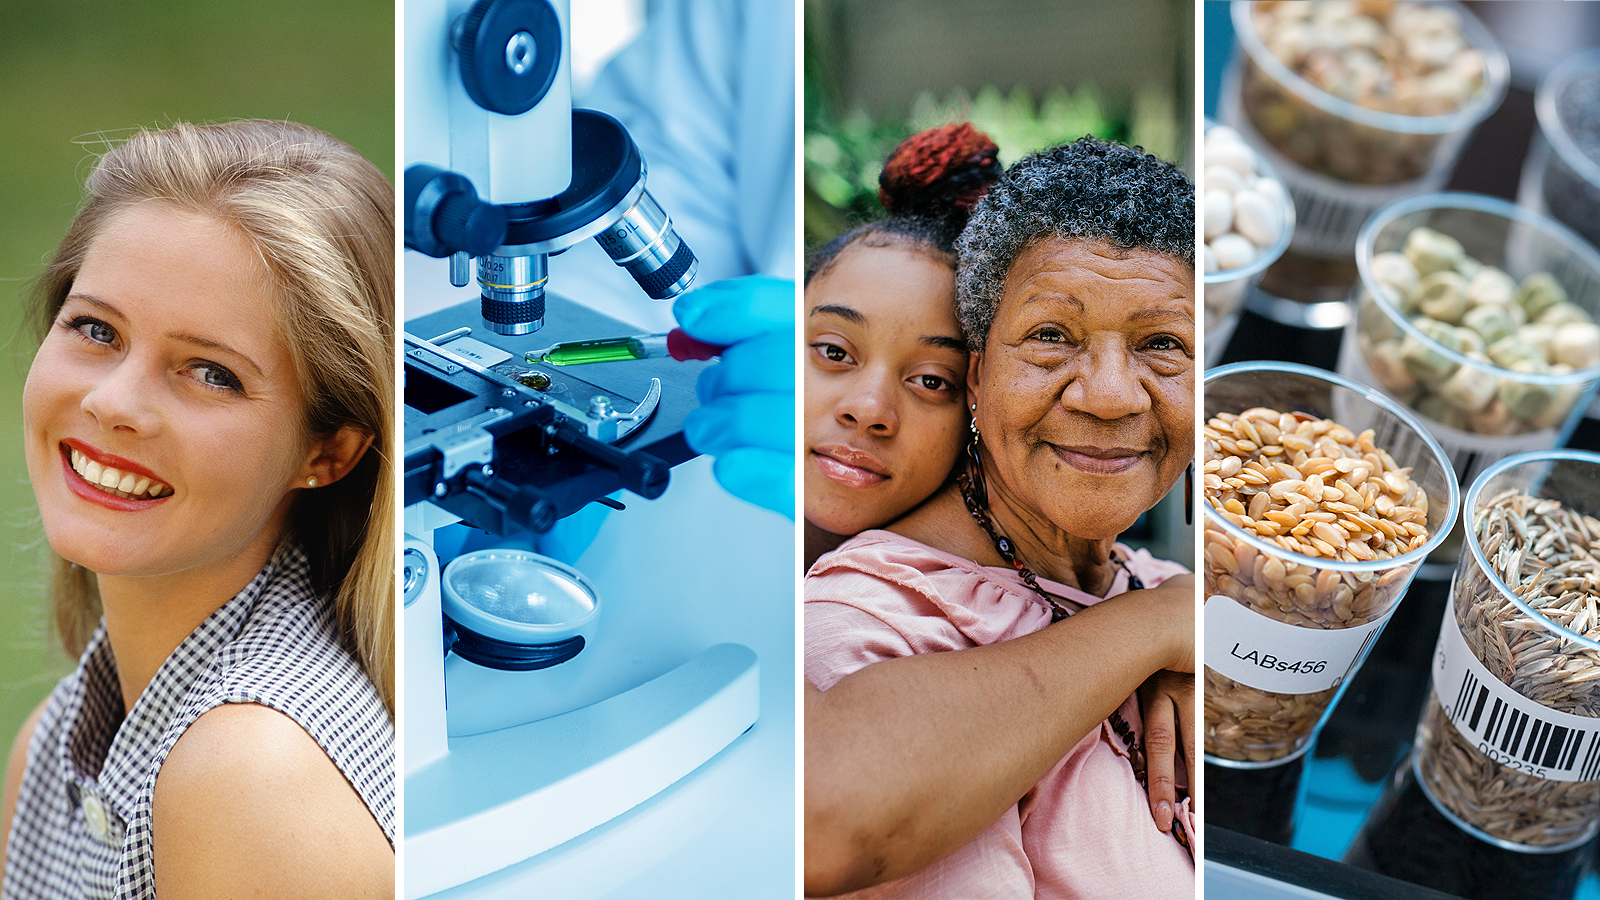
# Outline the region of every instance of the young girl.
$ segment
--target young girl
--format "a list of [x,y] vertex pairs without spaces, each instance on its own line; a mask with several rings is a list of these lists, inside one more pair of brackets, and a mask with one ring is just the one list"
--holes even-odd
[[955,241],[973,205],[1000,172],[996,145],[967,123],[930,129],[905,140],[890,156],[880,178],[880,198],[890,216],[849,231],[817,251],[808,263],[805,287],[805,473],[806,563],[860,531],[892,521],[929,497],[950,475],[967,423],[964,388],[968,354],[955,313]]
[[23,397],[26,459],[47,539],[60,559],[52,596],[63,643],[81,662],[24,725],[7,766],[4,896],[14,897],[392,896],[394,820],[392,447],[393,192],[385,178],[354,150],[318,130],[283,122],[244,121],[143,132],[104,155],[89,177],[88,196],[38,284],[39,344]]

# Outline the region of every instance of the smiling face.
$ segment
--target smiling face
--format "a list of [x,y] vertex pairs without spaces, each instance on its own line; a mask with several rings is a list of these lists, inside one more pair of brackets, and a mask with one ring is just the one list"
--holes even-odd
[[868,247],[858,244],[846,249],[826,272],[813,278],[806,288],[805,436],[806,440],[805,515],[810,523],[830,533],[848,535],[889,523],[929,497],[946,479],[962,446],[968,420],[963,385],[968,359],[954,311],[954,271],[927,254],[900,246]]
[[275,325],[276,297],[263,262],[245,239],[215,219],[149,201],[113,215],[97,235],[30,369],[23,397],[26,460],[48,540],[60,555],[106,577],[257,570],[276,546],[292,494],[302,485],[313,448],[303,429],[304,405],[290,354]]
[[1068,534],[1091,539],[1115,538],[1164,495],[1192,459],[1194,447],[1194,275],[1179,259],[1147,250],[1120,251],[1104,243],[1048,238],[1024,249],[1010,269],[983,354],[974,357],[969,384],[992,473],[988,482],[998,498],[1023,515],[1042,518]]

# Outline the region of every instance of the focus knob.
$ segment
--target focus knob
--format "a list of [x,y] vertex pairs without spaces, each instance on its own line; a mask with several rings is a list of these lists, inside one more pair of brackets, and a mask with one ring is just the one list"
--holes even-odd
[[536,534],[547,533],[557,519],[557,508],[543,492],[534,487],[514,484],[493,475],[485,474],[479,469],[469,467],[464,477],[470,491],[486,500],[503,514],[509,521]]
[[527,112],[543,99],[554,82],[561,58],[562,38],[559,18],[548,0],[479,0],[458,22],[457,48],[463,85],[471,99],[484,109],[505,115],[516,115]]
[[444,245],[462,250],[473,256],[482,256],[492,252],[504,238],[507,220],[504,210],[499,206],[481,202],[475,195],[469,196],[463,193],[453,193],[446,196],[437,209],[434,219],[435,234]]
[[473,256],[488,255],[505,241],[507,218],[503,208],[480,200],[470,180],[457,173],[426,164],[416,164],[405,170],[405,242],[407,247],[435,258],[442,258],[461,250]]

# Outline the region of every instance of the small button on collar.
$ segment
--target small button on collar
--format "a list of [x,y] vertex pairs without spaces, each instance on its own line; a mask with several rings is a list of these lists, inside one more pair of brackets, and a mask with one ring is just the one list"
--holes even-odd
[[107,811],[103,802],[95,793],[85,791],[82,797],[82,804],[85,816],[86,824],[91,834],[99,841],[105,842],[109,835],[109,821]]
[[89,832],[97,841],[112,847],[121,847],[125,837],[123,824],[120,819],[93,787],[85,786],[81,789],[80,801],[84,814],[85,824]]

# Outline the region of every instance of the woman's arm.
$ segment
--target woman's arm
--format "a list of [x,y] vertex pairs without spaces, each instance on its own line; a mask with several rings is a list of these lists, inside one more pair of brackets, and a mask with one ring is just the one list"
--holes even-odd
[[1153,673],[1165,669],[1193,671],[1194,581],[1183,575],[1151,590],[1131,592],[1093,606],[1039,632],[990,646],[898,658],[864,667],[823,692],[807,684],[805,720],[805,885],[808,896],[828,896],[900,878],[940,859],[977,836],[1033,787],[1080,739],[1094,729]]
[[3,806],[0,810],[0,873],[4,872],[10,829],[18,801],[22,777],[26,768],[28,748],[41,716],[49,700],[48,696],[30,714],[21,728],[11,748],[7,765],[3,798]]
[[358,795],[314,740],[290,718],[267,707],[250,704],[226,704],[202,714],[184,733],[166,759],[157,778],[152,811],[156,889],[162,900],[220,897],[341,898],[393,898],[395,883],[394,850]]

